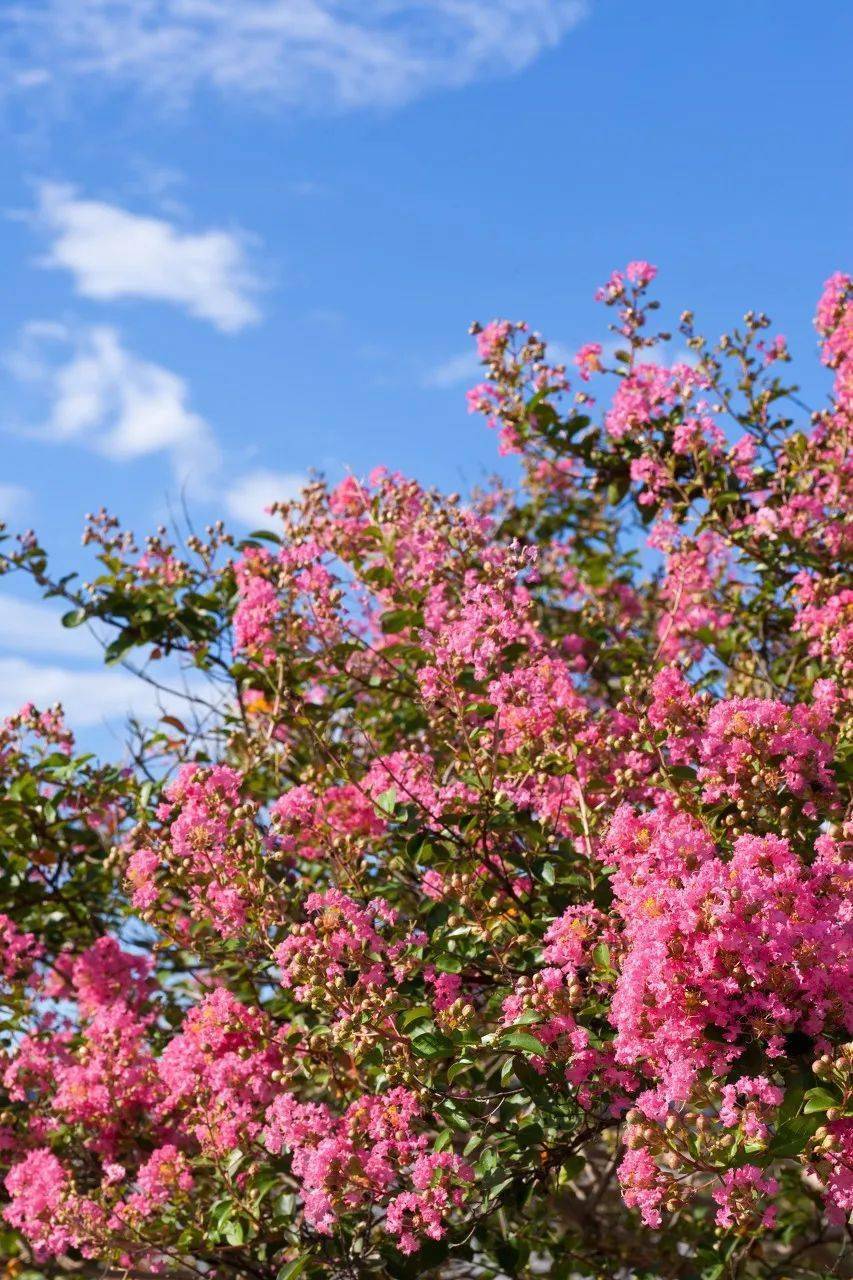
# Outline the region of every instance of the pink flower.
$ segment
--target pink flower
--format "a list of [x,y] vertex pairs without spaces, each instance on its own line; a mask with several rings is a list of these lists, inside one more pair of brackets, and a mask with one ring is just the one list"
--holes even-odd
[[491,360],[505,346],[511,331],[511,327],[508,321],[499,321],[495,320],[484,326],[476,335],[477,348],[480,359],[485,362]]
[[591,342],[583,345],[575,355],[574,360],[580,372],[580,376],[583,381],[589,381],[592,373],[601,371],[601,362],[602,348],[601,343]]
[[19,981],[28,977],[34,964],[42,953],[43,949],[33,934],[22,932],[8,916],[0,912],[0,977],[8,981]]
[[194,1182],[186,1156],[170,1142],[154,1150],[136,1174],[138,1191],[128,1199],[128,1207],[145,1217],[152,1215],[171,1199],[192,1189]]
[[712,1192],[713,1198],[720,1207],[716,1214],[715,1220],[719,1226],[726,1228],[746,1226],[751,1223],[767,1227],[772,1226],[775,1219],[775,1207],[762,1207],[762,1197],[776,1195],[779,1185],[777,1179],[764,1177],[762,1170],[755,1166],[747,1164],[735,1169],[726,1171],[722,1176],[722,1186]]
[[63,1252],[73,1241],[73,1233],[61,1220],[60,1211],[69,1187],[69,1177],[57,1157],[48,1148],[39,1148],[31,1151],[6,1174],[5,1185],[10,1197],[10,1203],[2,1213],[8,1223],[22,1232],[34,1247],[40,1258],[55,1256]]
[[658,268],[642,260],[629,262],[626,268],[625,273],[630,282],[636,286],[641,288],[645,287],[653,281],[657,275]]

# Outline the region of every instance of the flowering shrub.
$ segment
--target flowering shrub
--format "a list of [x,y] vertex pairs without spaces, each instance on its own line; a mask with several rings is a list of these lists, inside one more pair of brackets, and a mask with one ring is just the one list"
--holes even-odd
[[0,1144],[5,1255],[31,1275],[279,1278],[303,1276],[818,1277],[843,1274],[853,1202],[853,898],[850,853],[853,489],[853,285],[841,274],[828,281],[816,315],[822,358],[835,376],[827,406],[808,414],[785,375],[789,348],[759,313],[712,346],[681,316],[682,358],[666,361],[667,334],[652,332],[654,267],[634,261],[599,290],[616,342],[587,342],[568,372],[525,325],[500,320],[474,330],[485,376],[468,398],[519,465],[518,487],[496,481],[464,503],[382,469],[272,508],[272,527],[238,543],[219,525],[176,546],[161,529],[142,549],[103,512],[86,529],[101,566],[88,586],[54,578],[33,535],[6,544],[2,566],[69,600],[68,626],[94,621],[109,631],[108,662],[134,652],[148,679],[168,685],[176,663],[192,673],[183,710],[136,734],[129,766],[110,770],[79,754],[58,710],[24,709],[0,727],[0,1005]]

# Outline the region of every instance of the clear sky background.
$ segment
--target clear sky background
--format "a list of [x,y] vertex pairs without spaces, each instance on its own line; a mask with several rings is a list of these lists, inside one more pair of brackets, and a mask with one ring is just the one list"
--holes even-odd
[[[79,565],[82,515],[105,504],[141,534],[179,505],[182,485],[199,523],[225,510],[240,529],[258,525],[257,511],[314,467],[333,479],[382,463],[446,487],[464,488],[495,468],[494,437],[465,411],[464,390],[477,377],[466,329],[472,319],[524,318],[567,350],[604,335],[605,315],[591,302],[595,286],[632,257],[660,265],[660,292],[673,320],[686,304],[714,337],[752,305],[768,311],[792,347],[808,395],[824,393],[809,320],[823,279],[851,262],[851,5],[848,1],[699,0],[176,0],[8,0],[0,9],[0,242],[4,287],[0,296],[0,511],[14,527],[35,526],[63,571]],[[65,699],[73,722],[91,734],[128,704],[128,676],[97,673],[95,648],[82,634],[61,632],[18,582],[0,582],[0,712],[25,700]]]

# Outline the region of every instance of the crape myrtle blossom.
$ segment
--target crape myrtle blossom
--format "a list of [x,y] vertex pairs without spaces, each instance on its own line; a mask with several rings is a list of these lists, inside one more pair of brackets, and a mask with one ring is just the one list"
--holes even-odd
[[3,542],[0,566],[68,599],[67,626],[94,619],[111,634],[109,658],[132,654],[155,680],[161,658],[184,664],[204,691],[132,738],[132,763],[112,767],[79,753],[58,709],[26,707],[0,725],[0,1195],[10,1266],[37,1275],[212,1276],[218,1280],[550,1274],[715,1280],[840,1275],[853,1196],[853,882],[851,872],[853,553],[853,288],[840,272],[827,282],[816,312],[819,354],[831,385],[825,406],[805,416],[790,377],[794,355],[759,311],[712,344],[682,312],[678,361],[661,358],[673,335],[656,327],[655,268],[639,258],[613,274],[597,294],[611,323],[579,348],[570,376],[527,323],[500,319],[471,327],[483,372],[467,403],[493,427],[517,480],[494,480],[468,496],[444,495],[383,467],[272,506],[270,529],[237,543],[220,523],[180,544],[161,529],[141,546],[104,511],[90,519],[85,539],[100,565],[88,586],[52,572],[35,536]]
[[464,1185],[474,1179],[471,1167],[449,1152],[429,1153],[427,1135],[417,1124],[423,1118],[417,1098],[405,1089],[395,1088],[383,1097],[362,1097],[337,1118],[323,1104],[303,1104],[287,1093],[280,1094],[269,1109],[264,1137],[267,1148],[276,1154],[286,1149],[293,1153],[293,1170],[303,1189],[306,1219],[320,1235],[332,1235],[340,1212],[383,1200],[387,1206],[385,1227],[405,1254],[418,1251],[420,1235],[439,1241],[445,1234],[444,1216],[464,1202]]
[[8,983],[27,975],[31,972],[33,965],[41,950],[39,943],[33,935],[22,932],[7,915],[0,913],[0,978]]

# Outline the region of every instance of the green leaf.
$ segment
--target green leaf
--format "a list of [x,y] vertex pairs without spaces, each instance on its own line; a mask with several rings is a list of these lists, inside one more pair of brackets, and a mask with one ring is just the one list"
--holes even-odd
[[433,1151],[438,1153],[452,1147],[452,1134],[450,1129],[445,1128],[440,1131],[435,1140],[433,1147]]
[[243,1244],[245,1237],[245,1232],[243,1224],[238,1221],[229,1221],[225,1227],[224,1233],[226,1241],[233,1246],[239,1246]]
[[137,644],[137,638],[134,632],[129,629],[122,633],[108,645],[104,652],[104,661],[106,665],[113,665],[121,660],[124,655]]
[[83,608],[78,608],[65,613],[61,619],[61,625],[66,628],[74,628],[79,626],[87,620],[87,611]]
[[696,782],[696,771],[688,766],[682,765],[669,766],[669,772],[671,776],[677,780],[691,782]]
[[579,1155],[575,1155],[570,1157],[561,1164],[559,1171],[559,1178],[560,1182],[571,1182],[585,1167],[586,1163],[585,1158]]
[[279,1174],[275,1171],[267,1170],[253,1180],[252,1190],[259,1201],[274,1187],[278,1185],[281,1179]]
[[778,1112],[776,1122],[778,1128],[786,1122],[798,1114],[802,1105],[805,1094],[804,1088],[798,1085],[792,1085],[787,1088],[784,1098]]
[[460,1133],[470,1133],[471,1125],[470,1118],[451,1099],[441,1103],[436,1109],[450,1127]]
[[526,1009],[515,1020],[513,1027],[525,1026],[543,1022],[543,1013],[535,1009]]
[[424,1004],[413,1007],[405,1012],[397,1019],[397,1025],[401,1031],[405,1029],[417,1021],[428,1020],[432,1020],[433,1012],[431,1006]]
[[423,626],[423,615],[413,609],[399,609],[386,612],[381,616],[380,623],[383,634],[396,634],[407,628],[418,628]]
[[495,1251],[496,1257],[500,1265],[507,1274],[513,1275],[517,1273],[517,1265],[520,1251],[518,1245],[511,1241],[503,1240],[496,1245]]
[[467,1059],[461,1059],[454,1063],[447,1069],[446,1076],[448,1084],[453,1084],[455,1080],[468,1071],[476,1064]]
[[540,1055],[547,1055],[547,1049],[537,1038],[527,1031],[511,1031],[501,1039],[501,1044],[505,1047]]
[[229,1196],[214,1203],[211,1207],[209,1215],[209,1225],[212,1233],[217,1234],[221,1231],[225,1224],[234,1212],[235,1205],[233,1201]]
[[279,535],[271,531],[262,529],[253,531],[249,535],[250,540],[258,539],[276,544],[280,544],[282,540]]
[[275,1280],[292,1280],[303,1273],[310,1260],[310,1255],[304,1254],[291,1262],[284,1265],[279,1271]]
[[487,1202],[497,1200],[502,1192],[513,1183],[514,1175],[510,1175],[502,1176],[488,1189],[486,1198]]
[[419,1057],[430,1058],[446,1056],[453,1052],[454,1047],[452,1042],[443,1034],[436,1032],[426,1032],[417,1036],[410,1041],[412,1049]]
[[766,1155],[768,1159],[781,1159],[799,1155],[822,1122],[821,1114],[795,1116],[781,1125],[768,1146]]
[[393,814],[396,807],[397,799],[397,794],[395,786],[391,786],[376,798],[376,805],[382,812],[389,816]]
[[828,1089],[821,1087],[817,1087],[808,1091],[805,1095],[804,1113],[808,1115],[813,1113],[824,1112],[839,1105],[839,1101]]
[[515,1136],[520,1147],[536,1147],[541,1143],[544,1136],[544,1131],[542,1125],[535,1121],[524,1125],[520,1128]]

